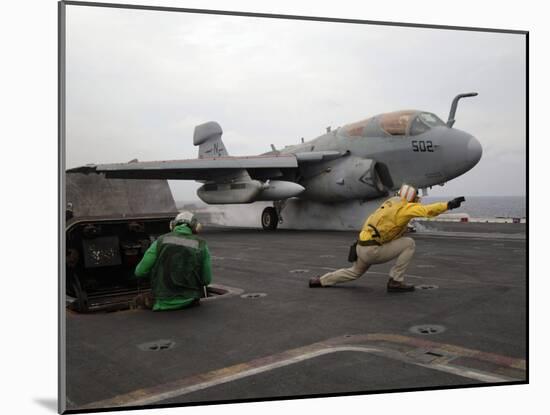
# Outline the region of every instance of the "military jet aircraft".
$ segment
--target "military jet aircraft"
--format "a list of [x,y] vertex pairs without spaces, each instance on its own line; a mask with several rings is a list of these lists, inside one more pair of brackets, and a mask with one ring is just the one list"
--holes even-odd
[[452,103],[448,121],[444,122],[433,113],[416,110],[406,110],[381,114],[331,130],[312,140],[278,150],[272,144],[272,151],[258,156],[229,156],[221,137],[223,132],[219,124],[213,121],[195,126],[193,144],[198,147],[198,159],[187,160],[160,161],[89,165],[69,170],[75,172],[92,173],[104,173],[107,178],[142,179],[168,179],[195,180],[204,184],[197,190],[198,197],[208,204],[241,204],[259,201],[274,201],[273,205],[264,209],[261,216],[262,228],[273,231],[282,220],[282,213],[287,199],[294,198],[328,204],[356,200],[366,201],[383,197],[407,183],[423,189],[442,184],[467,172],[479,162],[483,150],[478,140],[466,132],[453,128],[458,101],[462,98],[476,96],[477,93],[457,94]]

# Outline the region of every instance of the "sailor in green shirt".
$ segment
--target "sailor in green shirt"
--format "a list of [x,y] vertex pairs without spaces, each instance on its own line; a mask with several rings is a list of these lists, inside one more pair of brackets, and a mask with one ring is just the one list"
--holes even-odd
[[134,272],[137,277],[151,276],[151,296],[137,296],[136,303],[156,311],[181,309],[198,302],[203,292],[205,286],[209,285],[212,279],[210,254],[206,242],[195,236],[201,229],[201,225],[190,211],[184,211],[179,213],[170,224],[171,232],[160,236],[147,250]]

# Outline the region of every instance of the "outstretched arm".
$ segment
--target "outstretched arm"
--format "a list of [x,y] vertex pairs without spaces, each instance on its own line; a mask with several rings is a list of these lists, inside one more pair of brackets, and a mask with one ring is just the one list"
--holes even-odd
[[408,220],[418,217],[434,217],[444,212],[448,209],[448,202],[441,202],[425,205],[418,203],[410,203],[406,205],[403,209],[403,214],[406,218]]
[[150,272],[154,265],[157,257],[157,241],[154,241],[147,250],[139,264],[136,267],[135,272],[135,276],[140,277],[144,277]]

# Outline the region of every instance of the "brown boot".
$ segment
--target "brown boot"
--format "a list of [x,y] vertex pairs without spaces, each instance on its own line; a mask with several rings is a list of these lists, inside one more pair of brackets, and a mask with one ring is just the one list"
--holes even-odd
[[387,291],[390,292],[410,292],[415,290],[415,289],[414,285],[406,284],[405,283],[396,281],[392,278],[390,278],[387,284]]
[[312,278],[309,280],[309,286],[310,288],[323,287],[321,283],[320,278],[321,277],[317,276]]

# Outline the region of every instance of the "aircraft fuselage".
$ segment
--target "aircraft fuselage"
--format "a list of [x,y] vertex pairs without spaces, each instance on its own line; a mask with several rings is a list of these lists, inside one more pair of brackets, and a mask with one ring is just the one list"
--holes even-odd
[[[301,166],[296,182],[306,188],[299,198],[330,202],[353,199],[367,199],[382,196],[389,191],[397,189],[404,182],[420,188],[426,188],[444,183],[457,177],[474,167],[481,158],[482,148],[478,140],[466,132],[443,125],[435,125],[420,132],[409,126],[392,132],[401,134],[388,134],[381,127],[381,120],[388,114],[384,114],[362,122],[362,128],[355,127],[358,123],[342,127],[299,145],[285,147],[279,154],[295,154],[308,152],[338,151],[342,156],[324,162]],[[411,124],[416,116],[423,113],[410,111],[408,116]]]

